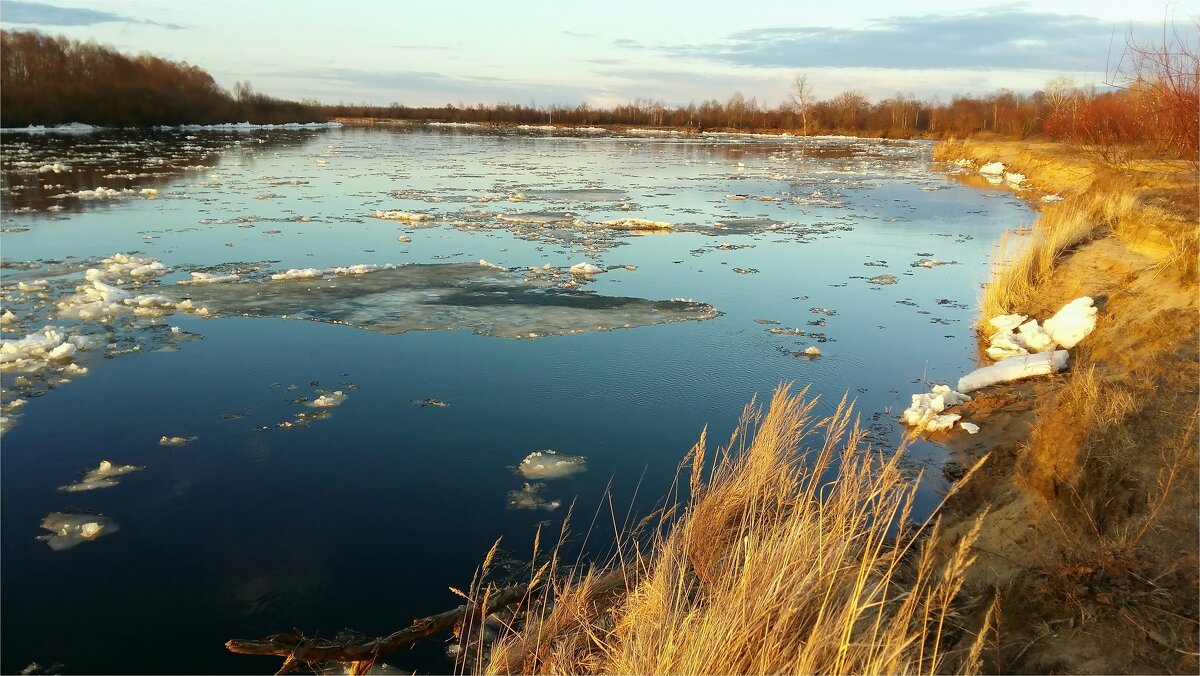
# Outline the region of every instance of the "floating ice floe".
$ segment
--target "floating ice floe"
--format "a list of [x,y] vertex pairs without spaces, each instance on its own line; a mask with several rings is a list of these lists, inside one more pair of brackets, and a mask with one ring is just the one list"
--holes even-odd
[[901,415],[901,421],[918,432],[932,432],[950,429],[962,417],[957,414],[944,414],[947,408],[970,400],[970,397],[961,392],[952,390],[946,385],[934,385],[930,393],[916,394],[912,395],[911,404]]
[[5,133],[18,133],[41,134],[49,133],[72,134],[82,134],[91,133],[105,128],[82,123],[66,123],[51,127],[47,127],[43,125],[30,125],[26,127],[4,128],[1,130]]
[[11,310],[5,309],[0,315],[0,326],[8,326],[17,323],[19,319]]
[[893,285],[898,283],[898,278],[891,274],[885,273],[869,279],[868,281],[870,284],[881,285]]
[[35,293],[45,291],[49,289],[49,281],[42,279],[27,282],[23,281],[18,282],[17,289],[22,293]]
[[162,436],[159,441],[159,445],[168,446],[181,446],[189,444],[197,440],[198,436],[184,437],[173,436],[175,437]]
[[345,401],[348,397],[343,391],[338,390],[333,392],[320,395],[314,400],[307,402],[306,406],[317,408],[330,408],[338,406]]
[[127,275],[137,278],[144,278],[160,276],[166,273],[168,269],[164,264],[154,258],[137,256],[121,253],[116,253],[111,257],[100,260],[104,273],[118,276]]
[[663,231],[672,230],[674,226],[666,222],[635,218],[627,218],[605,221],[603,223],[606,227],[617,229],[639,231]]
[[62,327],[46,326],[41,329],[15,341],[3,341],[0,345],[0,371],[36,371],[49,367],[51,362],[67,360],[72,358],[79,346],[73,342]]
[[440,408],[445,407],[449,407],[449,404],[443,401],[433,398],[427,398],[420,400],[412,400],[411,404],[421,407],[435,407]]
[[70,171],[70,167],[57,162],[43,165],[37,169],[37,173],[60,173]]
[[271,279],[277,281],[319,279],[323,277],[324,273],[322,270],[314,268],[307,268],[305,269],[290,269],[280,273],[272,274]]
[[960,378],[957,389],[961,392],[971,392],[994,384],[1008,382],[1036,376],[1052,374],[1065,368],[1068,361],[1068,353],[1065,349],[1051,352],[1043,352],[1038,354],[1015,356],[1004,359],[990,366],[981,368]]
[[507,271],[506,267],[488,261],[484,259],[479,259],[479,265],[485,267],[502,271]]
[[117,485],[116,477],[144,469],[143,467],[128,465],[115,465],[107,460],[102,460],[97,468],[87,472],[80,481],[70,485],[60,486],[59,490],[69,492],[77,492],[112,487]]
[[518,472],[527,479],[536,479],[547,480],[561,478],[586,471],[586,457],[560,454],[553,450],[533,451],[521,461],[517,468]]
[[572,275],[587,276],[598,274],[604,272],[603,269],[586,262],[581,262],[570,267],[569,271]]
[[181,280],[176,283],[183,285],[198,284],[209,284],[226,283],[238,281],[241,277],[237,274],[221,275],[213,273],[195,272],[190,272],[191,279]]
[[[155,289],[172,298],[184,298],[175,307],[199,313],[195,308],[203,306],[214,313],[258,317],[282,317],[330,322],[391,334],[417,330],[452,330],[472,327],[478,334],[514,338],[572,334],[682,321],[710,319],[720,314],[710,305],[693,301],[661,301],[600,295],[566,288],[557,269],[507,272],[473,263],[413,265],[377,269],[367,274],[306,279],[303,284],[274,281],[180,287],[168,286]],[[254,284],[273,284],[270,294],[258,292]],[[586,275],[574,275],[575,280],[586,280]]]
[[507,498],[509,509],[520,509],[552,511],[561,506],[561,500],[547,500],[542,494],[545,488],[545,483],[523,483],[522,489],[509,492]]
[[372,216],[378,219],[412,223],[434,220],[433,215],[392,210],[390,211],[376,210]]
[[136,191],[128,188],[122,189],[116,189],[101,186],[90,190],[86,189],[74,192],[63,193],[58,197],[74,197],[82,199],[94,199],[99,200],[128,198],[137,195]]
[[87,542],[117,532],[119,528],[118,524],[110,518],[96,514],[52,512],[41,522],[41,527],[51,532],[51,534],[38,536],[39,540],[45,541],[52,550],[61,551],[69,549],[83,542]]
[[1002,315],[991,319],[989,323],[995,331],[989,338],[989,346],[986,350],[987,355],[994,360],[1051,350],[1056,347],[1073,348],[1094,330],[1098,318],[1093,298],[1084,296],[1076,299],[1066,304],[1040,327],[1036,320],[1020,314]]

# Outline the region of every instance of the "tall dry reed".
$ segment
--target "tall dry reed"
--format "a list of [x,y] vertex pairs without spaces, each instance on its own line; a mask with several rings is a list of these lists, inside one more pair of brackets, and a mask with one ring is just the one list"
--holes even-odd
[[814,420],[814,401],[780,386],[765,414],[751,403],[731,441],[709,458],[704,435],[683,462],[690,467],[690,499],[665,512],[652,536],[621,542],[611,565],[553,583],[553,604],[534,605],[523,628],[510,630],[494,647],[483,669],[487,673],[726,673],[934,673],[945,669],[967,671],[977,669],[982,631],[968,628],[954,610],[974,533],[960,541],[945,560],[933,554],[938,525],[912,523],[917,482],[900,472],[901,450],[881,454],[867,447],[844,399],[831,416]]

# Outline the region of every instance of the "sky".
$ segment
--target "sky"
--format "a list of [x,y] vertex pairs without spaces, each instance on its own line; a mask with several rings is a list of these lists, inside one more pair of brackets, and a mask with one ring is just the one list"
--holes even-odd
[[277,97],[349,103],[428,105],[499,103],[611,106],[645,97],[674,105],[726,98],[737,92],[771,107],[785,100],[793,76],[805,72],[817,98],[827,98],[854,88],[877,100],[900,93],[946,100],[955,94],[985,94],[1003,88],[1030,93],[1061,74],[1100,87],[1120,57],[1129,34],[1140,40],[1161,39],[1164,23],[1171,22],[1194,42],[1200,0],[1063,0],[990,4],[992,0],[932,0],[909,3],[847,0],[673,1],[544,2],[535,0],[404,2],[373,0],[53,0],[38,2],[0,0],[0,25],[6,30],[32,30],[102,43],[128,53],[146,52],[205,68],[224,88],[248,80],[254,89]]

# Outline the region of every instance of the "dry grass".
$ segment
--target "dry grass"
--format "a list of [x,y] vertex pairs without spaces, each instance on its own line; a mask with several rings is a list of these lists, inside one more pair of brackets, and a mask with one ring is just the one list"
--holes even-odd
[[765,415],[751,404],[735,437],[708,462],[704,436],[689,454],[690,500],[665,514],[651,536],[623,542],[609,568],[554,583],[553,606],[535,607],[522,630],[512,631],[493,647],[487,673],[923,673],[977,669],[982,631],[965,629],[955,607],[973,536],[964,537],[944,560],[932,554],[938,524],[910,524],[916,485],[898,470],[901,451],[883,454],[867,449],[844,401],[828,419],[812,420],[813,403],[780,387]]

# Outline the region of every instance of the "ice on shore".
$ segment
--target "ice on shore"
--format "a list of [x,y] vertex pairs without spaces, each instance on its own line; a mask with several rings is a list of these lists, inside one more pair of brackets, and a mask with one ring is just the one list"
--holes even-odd
[[1004,174],[1006,166],[1003,162],[992,162],[983,165],[978,169],[978,173],[984,175],[989,175],[998,177]]
[[1094,330],[1098,318],[1093,298],[1084,296],[1069,302],[1041,326],[1036,320],[1020,314],[1003,315],[990,319],[989,324],[996,330],[989,338],[989,346],[985,352],[992,360],[999,360],[1010,357],[1049,351],[1056,347],[1073,348]]
[[479,265],[483,267],[489,268],[502,271],[507,271],[506,267],[490,262],[484,259],[479,259]]
[[911,405],[901,414],[901,421],[918,432],[932,432],[950,429],[962,416],[955,414],[944,414],[947,408],[969,401],[970,397],[965,395],[960,382],[959,391],[952,390],[946,385],[934,385],[930,393],[912,394]]
[[964,393],[971,392],[990,385],[1043,375],[1048,375],[1066,368],[1069,353],[1065,350],[1057,350],[1052,352],[1043,352],[1038,354],[1015,356],[1004,359],[990,366],[978,369],[959,379],[957,389]]
[[41,523],[42,528],[48,530],[51,534],[38,536],[39,540],[45,541],[52,550],[59,551],[70,549],[83,542],[87,542],[117,532],[119,528],[118,524],[110,518],[98,514],[51,512]]
[[1095,329],[1098,309],[1094,307],[1094,300],[1090,297],[1085,296],[1076,299],[1063,306],[1056,314],[1044,322],[1044,328],[1058,346],[1069,349],[1074,347]]
[[76,483],[59,487],[59,491],[76,492],[112,487],[117,485],[116,477],[145,469],[141,467],[132,465],[115,465],[107,460],[102,460],[97,468],[89,471]]
[[533,451],[521,461],[517,468],[518,472],[527,479],[550,480],[566,477],[586,470],[586,458],[582,456],[575,456],[564,454],[560,454],[553,450]]

